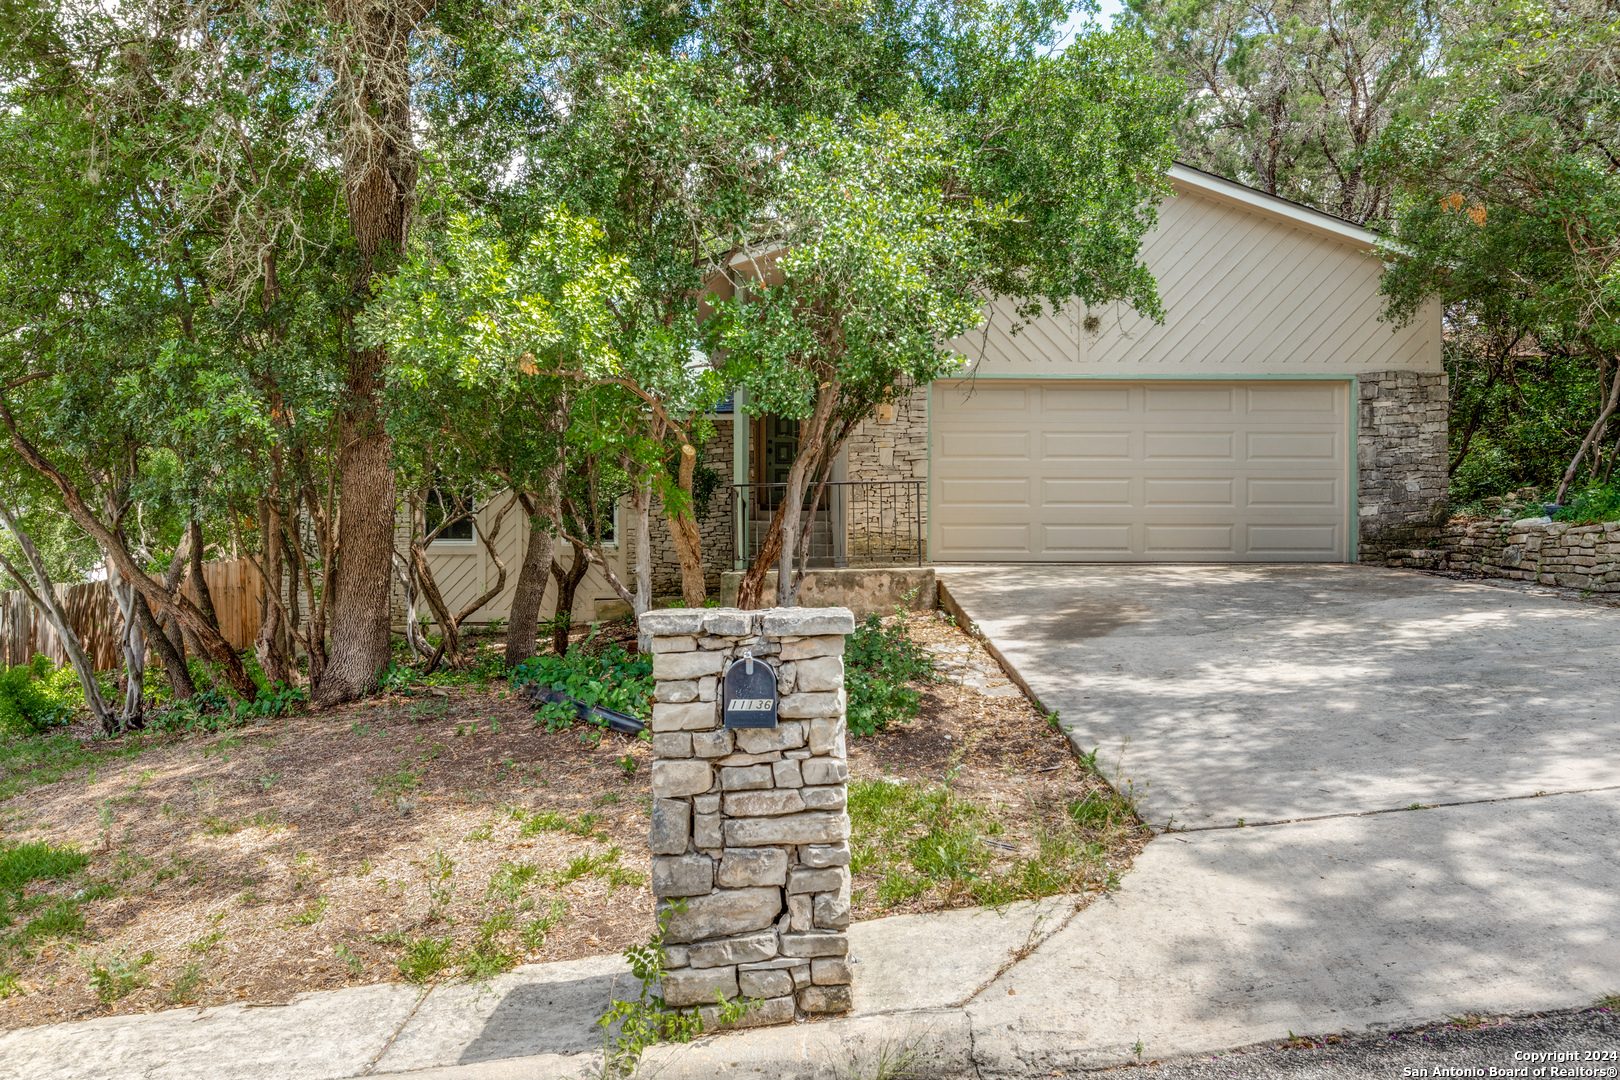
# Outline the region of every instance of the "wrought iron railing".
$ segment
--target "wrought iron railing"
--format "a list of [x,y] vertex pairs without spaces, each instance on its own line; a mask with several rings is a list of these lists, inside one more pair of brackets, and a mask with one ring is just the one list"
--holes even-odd
[[[890,480],[886,481],[844,481],[828,483],[812,508],[813,489],[806,492],[800,527],[809,531],[808,565],[812,568],[922,564],[926,555],[926,480]],[[733,484],[729,490],[733,566],[741,568],[752,562],[762,545],[773,514],[786,494],[786,484]]]

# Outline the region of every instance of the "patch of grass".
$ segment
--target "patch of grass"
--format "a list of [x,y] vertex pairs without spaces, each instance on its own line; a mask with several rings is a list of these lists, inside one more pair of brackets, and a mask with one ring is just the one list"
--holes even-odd
[[1113,886],[1117,879],[1105,860],[1110,841],[1140,826],[1128,800],[1110,791],[1092,793],[1061,808],[1057,824],[1037,828],[1018,845],[998,839],[1006,831],[992,810],[958,796],[947,784],[928,785],[884,780],[857,780],[849,785],[849,810],[853,825],[851,872],[878,876],[873,894],[881,909],[890,909],[932,897],[947,904],[964,898],[994,907],[1018,900]]
[[136,756],[146,748],[144,740],[138,737],[128,737],[115,743],[101,743],[98,750],[85,747],[76,739],[63,733],[44,736],[0,736],[0,802],[35,787],[56,782],[81,768],[123,757]]
[[98,999],[104,1004],[112,1004],[147,984],[145,969],[156,960],[156,953],[148,951],[133,959],[119,952],[108,958],[90,958],[83,962],[89,970],[89,981]]
[[406,767],[393,773],[378,777],[373,779],[374,792],[379,797],[404,797],[418,790],[421,786],[422,769]]
[[1594,1008],[1598,1009],[1614,1011],[1620,1011],[1620,993],[1613,993],[1600,998],[1594,1003]]
[[488,896],[501,899],[510,904],[516,904],[525,888],[529,886],[540,874],[539,867],[502,860],[491,877],[488,887]]
[[19,983],[14,975],[9,973],[0,973],[0,1000],[7,999],[14,995],[21,996],[23,992]]
[[32,881],[68,878],[81,871],[89,862],[89,856],[69,846],[54,845],[47,841],[0,846],[0,891],[19,891]]
[[424,984],[432,981],[450,966],[455,945],[450,937],[425,937],[407,940],[397,964],[400,974],[408,981],[419,984]]
[[225,939],[226,935],[224,931],[217,929],[191,942],[188,947],[193,951],[200,952],[207,952]]
[[21,938],[25,941],[55,938],[72,938],[80,936],[85,932],[86,924],[81,905],[70,900],[61,900],[51,904],[40,914],[29,920],[21,932]]
[[203,964],[199,961],[192,961],[186,965],[174,979],[166,996],[169,1003],[179,1005],[186,1004],[196,1001],[206,980],[203,974]]
[[581,854],[570,860],[564,869],[550,876],[549,883],[555,887],[561,887],[586,877],[599,878],[608,884],[610,892],[620,887],[645,883],[645,875],[619,865],[620,848],[614,847],[605,852]]
[[352,975],[357,977],[363,973],[365,964],[344,944],[340,943],[334,947],[334,956],[345,964]]
[[590,813],[581,814],[576,818],[552,811],[527,813],[518,808],[510,808],[509,812],[513,818],[521,822],[519,837],[526,838],[544,831],[555,831],[564,832],[583,838],[606,842],[607,836],[599,827],[602,820],[601,816]]
[[512,929],[515,922],[515,915],[508,910],[491,915],[482,922],[472,943],[458,953],[455,963],[467,980],[486,979],[510,970],[516,965],[519,956],[501,945],[498,939],[501,934]]
[[546,913],[531,920],[520,929],[520,938],[529,953],[539,952],[544,946],[546,935],[559,924],[565,916],[567,911],[566,901],[559,897],[554,897],[548,907]]

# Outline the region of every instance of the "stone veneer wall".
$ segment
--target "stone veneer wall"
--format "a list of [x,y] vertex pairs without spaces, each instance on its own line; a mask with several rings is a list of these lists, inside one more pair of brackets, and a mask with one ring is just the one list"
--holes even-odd
[[[892,420],[869,419],[861,424],[845,443],[848,481],[928,480],[928,387],[920,387],[895,400]],[[914,503],[892,501],[886,494],[880,498],[877,489],[852,489],[848,511],[848,546],[851,564],[916,559],[916,543],[920,543],[925,561],[927,546],[927,496],[925,488]]]
[[1620,592],[1620,521],[1580,526],[1541,518],[1513,520],[1502,517],[1488,520],[1454,521],[1441,528],[1433,547],[1389,551],[1385,558],[1386,565],[1418,568],[1475,571],[1488,576],[1609,593]]
[[1384,562],[1391,549],[1408,548],[1437,538],[1446,515],[1448,484],[1448,438],[1449,400],[1445,374],[1407,371],[1359,372],[1358,463],[1359,557],[1362,562]]
[[[731,570],[732,529],[728,491],[733,475],[733,421],[722,419],[714,423],[716,433],[703,448],[703,458],[706,464],[720,474],[720,482],[712,496],[707,513],[699,521],[706,585],[712,590],[719,588],[721,572]],[[681,594],[679,562],[664,514],[661,501],[654,498],[649,529],[652,551],[653,591],[655,595]],[[634,542],[630,542],[630,560],[627,565],[634,566]]]
[[[843,608],[749,610],[723,609],[661,609],[639,617],[653,650],[652,883],[660,919],[668,917],[663,995],[670,1006],[699,1009],[707,1028],[716,1023],[715,993],[758,1000],[740,1023],[747,1026],[790,1022],[802,1014],[842,1013],[853,1006],[847,930],[851,919],[843,651],[854,617]],[[726,729],[721,722],[719,683],[725,665],[746,651],[778,671],[779,725],[771,729]]]

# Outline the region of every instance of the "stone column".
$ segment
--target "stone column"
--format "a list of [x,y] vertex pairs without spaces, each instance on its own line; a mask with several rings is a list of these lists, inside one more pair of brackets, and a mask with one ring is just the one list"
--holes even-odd
[[[853,1005],[847,931],[850,920],[850,862],[843,651],[855,618],[844,608],[732,609],[663,609],[642,614],[638,623],[653,651],[652,882],[660,919],[669,914],[663,995],[670,1006],[698,1009],[711,1030],[716,1020],[715,993],[758,1000],[739,1024],[749,1026],[790,1022],[798,1015],[845,1012]],[[727,663],[746,652],[776,669],[780,699],[778,727],[726,730],[720,711],[720,676]],[[670,911],[678,897],[685,910]]]

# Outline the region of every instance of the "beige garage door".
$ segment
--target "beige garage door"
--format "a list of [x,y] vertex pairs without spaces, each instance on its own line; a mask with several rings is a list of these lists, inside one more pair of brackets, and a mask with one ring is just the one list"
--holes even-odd
[[1349,523],[1348,382],[1016,382],[980,379],[975,383],[936,383],[931,402],[931,557],[939,561],[1153,562],[1158,561],[1344,561]]

